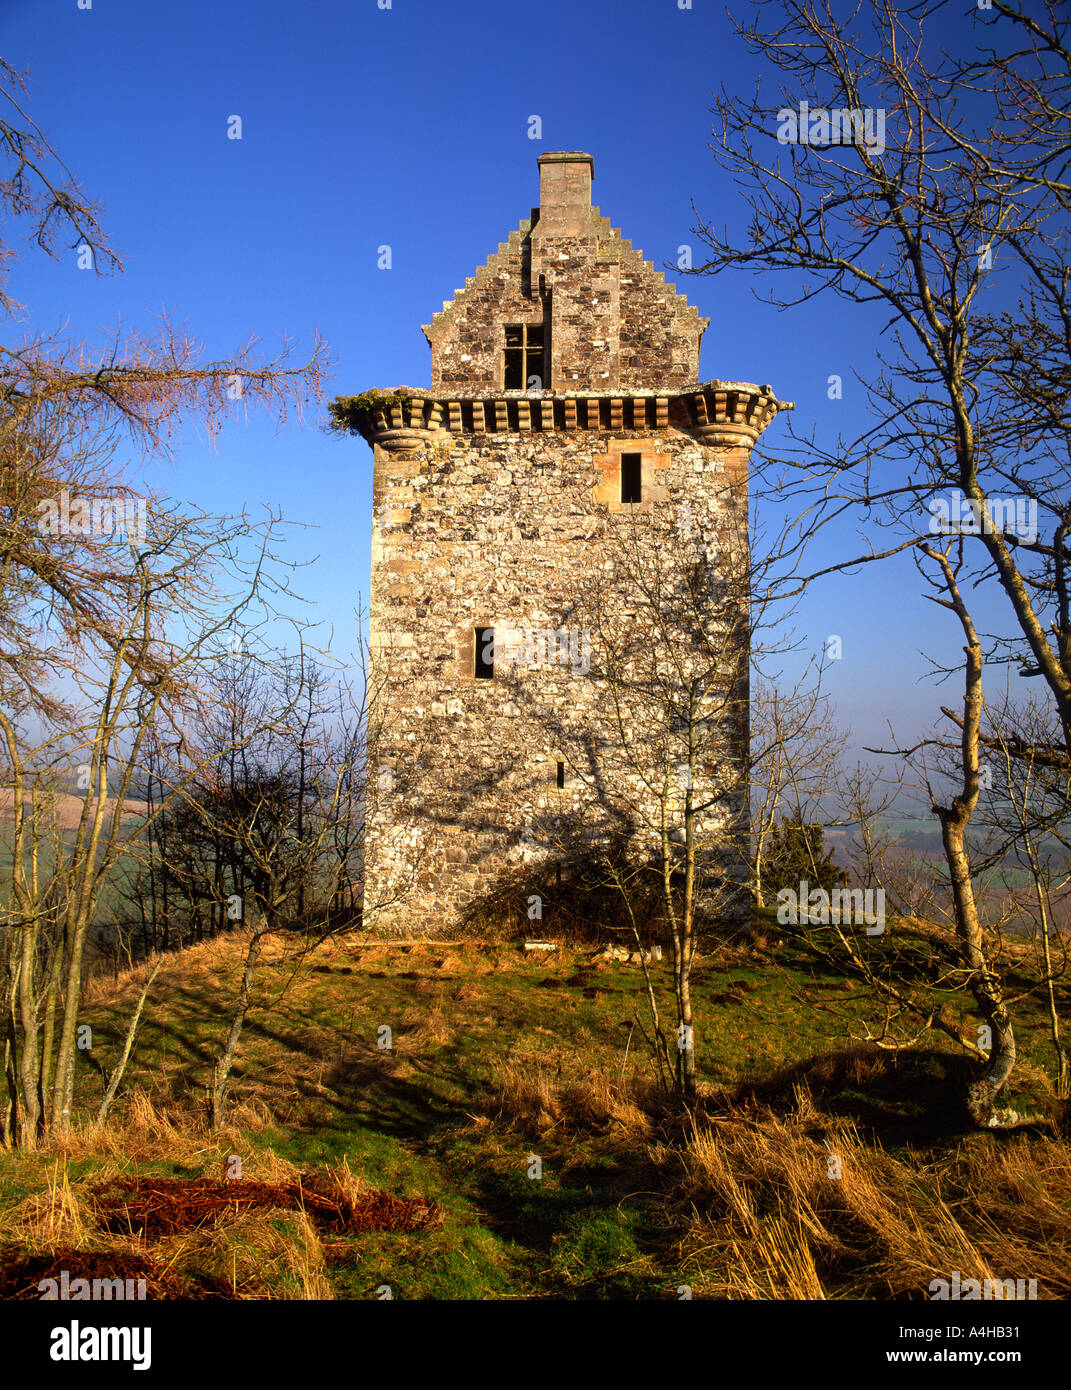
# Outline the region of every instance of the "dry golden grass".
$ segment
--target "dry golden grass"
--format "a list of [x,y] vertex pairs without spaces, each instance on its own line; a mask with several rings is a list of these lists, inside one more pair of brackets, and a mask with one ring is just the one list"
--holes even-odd
[[[240,1298],[275,1298],[326,1299],[334,1296],[326,1274],[323,1246],[312,1222],[302,1210],[222,1216],[208,1226],[151,1243],[137,1237],[110,1235],[99,1230],[86,1184],[71,1187],[65,1166],[57,1160],[48,1191],[28,1198],[5,1220],[5,1234],[25,1256],[59,1250],[125,1254],[151,1254],[164,1275],[173,1274],[195,1285],[208,1279],[228,1287]],[[276,1177],[290,1180],[297,1170],[279,1163]],[[92,1185],[100,1182],[104,1173],[96,1173]]]
[[268,1214],[255,1212],[221,1219],[209,1226],[157,1241],[152,1252],[168,1270],[189,1278],[206,1278],[224,1282],[238,1299],[291,1298],[313,1300],[334,1298],[332,1287],[326,1275],[324,1252],[318,1232],[304,1211],[298,1210]]
[[439,988],[435,1000],[427,1005],[411,1007],[403,1013],[403,1022],[408,1029],[399,1040],[404,1047],[426,1044],[442,1045],[452,1041],[456,1033],[456,1023],[451,1021],[450,1001],[444,985]]
[[57,1158],[47,1172],[45,1189],[28,1197],[4,1217],[5,1236],[32,1251],[45,1251],[58,1247],[84,1249],[95,1244],[97,1235],[93,1210],[81,1188],[70,1184],[66,1159]]
[[[163,965],[149,998],[164,997],[168,986],[179,985],[194,990],[204,985],[224,989],[234,986],[240,974],[248,941],[248,929],[238,926],[227,932],[163,956]],[[280,933],[263,938],[260,957],[261,964],[299,968],[308,960],[318,964],[352,959],[355,947],[360,944],[360,934],[352,933],[312,943],[300,936]],[[111,970],[102,968],[84,980],[83,1001],[85,1005],[112,1004],[124,1005],[135,999],[159,956],[155,953],[131,968],[121,969],[117,975]]]
[[161,1161],[200,1166],[216,1161],[221,1165],[232,1153],[249,1151],[245,1135],[272,1127],[272,1117],[265,1104],[252,1096],[233,1109],[228,1126],[210,1133],[206,1116],[179,1107],[175,1102],[159,1103],[141,1089],[134,1089],[127,1098],[121,1118],[112,1118],[103,1128],[91,1123],[75,1127],[65,1136],[55,1138],[45,1151],[73,1160],[114,1160],[124,1168]]
[[697,1287],[710,1296],[731,1298],[922,1297],[933,1279],[949,1279],[956,1269],[963,1279],[1036,1278],[1039,1298],[1063,1298],[1071,1294],[1071,1155],[1059,1141],[1025,1136],[1002,1142],[986,1137],[938,1160],[896,1158],[860,1137],[852,1125],[817,1114],[806,1090],[798,1089],[796,1113],[786,1118],[768,1111],[708,1120],[697,1126],[683,1151],[659,1150],[658,1159],[680,1170],[671,1199],[683,1224],[681,1256],[696,1271]]
[[[165,1275],[174,1274],[194,1287],[207,1281],[230,1290],[241,1299],[277,1298],[326,1299],[334,1297],[326,1272],[324,1248],[316,1228],[303,1210],[221,1214],[204,1227],[160,1240],[111,1235],[100,1229],[92,1193],[97,1187],[142,1162],[165,1155],[170,1160],[197,1162],[205,1172],[223,1175],[234,1146],[226,1132],[207,1145],[203,1135],[185,1132],[140,1096],[133,1107],[135,1113],[122,1132],[87,1130],[73,1134],[48,1168],[46,1189],[27,1198],[5,1216],[4,1235],[10,1246],[30,1256],[59,1250],[151,1254]],[[281,1185],[296,1182],[302,1171],[267,1148],[243,1160],[243,1177]],[[367,1189],[345,1161],[330,1171],[352,1201]],[[91,1179],[71,1184],[68,1165],[71,1158],[98,1160]]]
[[[677,1275],[681,1258],[697,1296],[768,1299],[921,1297],[933,1278],[1037,1278],[1041,1298],[1071,1295],[1071,1175],[1067,1148],[1042,1134],[976,1135],[919,1152],[888,1152],[830,1113],[847,1089],[886,1099],[900,1086],[917,1110],[939,1095],[918,1096],[916,1075],[862,1048],[808,1057],[729,1094],[708,1088],[703,1101],[710,1112],[691,1130],[630,1067],[647,1066],[632,1050],[620,1071],[610,1047],[586,1051],[587,1028],[565,1045],[537,1006],[530,1006],[485,1100],[485,1050],[469,1078],[480,1152],[512,1164],[517,1132],[546,1144],[563,1176],[611,1153],[607,1222],[615,1220],[621,1193],[642,1208],[647,1240],[665,1243],[665,1267]],[[158,1163],[221,1178],[229,1156],[241,1153],[245,1176],[286,1183],[298,1170],[267,1150],[249,1154],[248,1131],[288,1123],[294,1107],[308,1103],[327,1116],[321,1095],[349,1097],[381,1082],[426,1085],[437,1046],[456,1041],[462,1053],[469,1023],[502,1029],[499,993],[522,958],[518,945],[370,943],[354,936],[320,943],[311,954],[295,939],[266,941],[265,961],[283,967],[257,976],[257,1007],[278,1002],[284,1046],[250,1028],[243,1040],[241,1095],[224,1132],[211,1134],[193,1096],[205,1077],[193,1068],[179,1073],[175,1103],[137,1091],[123,1099],[106,1131],[84,1126],[33,1159],[53,1172],[50,1184],[16,1210],[19,1240],[28,1248],[113,1249],[93,1224],[88,1192],[68,1181],[65,1160],[97,1164],[93,1182]],[[215,1280],[244,1297],[322,1297],[323,1251],[300,1212],[220,1216],[203,1230],[167,1239],[172,1272]],[[179,992],[188,997],[201,1048],[214,1046],[215,1000],[233,998],[244,942],[237,936],[203,943],[164,962],[149,1002]],[[355,1027],[341,976],[365,969],[400,1006],[381,1015],[397,1022],[394,1052],[377,1051],[373,1032]],[[148,962],[112,981],[99,980],[101,1003],[130,1005],[152,964]],[[829,1157],[840,1161],[840,1176],[830,1177]],[[735,958],[727,948],[718,969]]]
[[536,1137],[553,1128],[572,1129],[611,1129],[621,1136],[641,1142],[651,1135],[654,1127],[649,1112],[656,1102],[651,1084],[635,1077],[615,1080],[600,1071],[590,1071],[563,1078],[561,1067],[549,1061],[534,1060],[526,1063],[506,1062],[496,1068],[498,1088],[490,1113],[500,1124]]
[[[1071,1297],[1071,1152],[1058,1138],[1036,1133],[971,1135],[952,1147],[894,1155],[818,1105],[805,1081],[797,1080],[787,1114],[749,1099],[747,1107],[727,1105],[684,1128],[655,1089],[641,1081],[581,1070],[576,1058],[511,1059],[497,1068],[497,1097],[472,1121],[475,1130],[493,1127],[568,1146],[573,1136],[602,1132],[621,1144],[645,1187],[662,1188],[666,1223],[696,1296],[735,1299],[925,1298],[934,1279],[991,1280],[1020,1279],[1036,1279],[1039,1299]],[[846,1059],[850,1073],[865,1080],[866,1059]],[[662,1176],[650,1183],[650,1167]]]

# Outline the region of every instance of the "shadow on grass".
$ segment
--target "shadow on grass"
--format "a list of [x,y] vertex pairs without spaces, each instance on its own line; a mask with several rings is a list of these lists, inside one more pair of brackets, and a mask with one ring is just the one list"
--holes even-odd
[[[978,1132],[967,1114],[964,1101],[966,1086],[975,1075],[977,1064],[967,1057],[936,1050],[887,1051],[866,1045],[811,1055],[764,1077],[745,1078],[733,1091],[722,1097],[734,1106],[766,1105],[775,1110],[795,1109],[796,1087],[804,1086],[820,1110],[829,1115],[854,1121],[862,1135],[887,1145],[929,1145]],[[1026,1092],[1028,1102],[1044,1108],[1052,1099],[1031,1088]],[[1041,1127],[1049,1131],[1050,1125],[1043,1120]]]

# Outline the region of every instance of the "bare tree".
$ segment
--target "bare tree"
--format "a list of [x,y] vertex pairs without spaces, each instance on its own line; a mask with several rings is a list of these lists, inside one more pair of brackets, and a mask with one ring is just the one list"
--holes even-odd
[[764,872],[768,844],[779,816],[785,808],[801,820],[818,821],[823,818],[823,804],[834,789],[839,758],[850,734],[837,726],[835,712],[822,688],[822,669],[819,664],[809,685],[807,671],[787,690],[770,681],[751,682],[751,855],[753,892],[757,906],[766,906]]
[[[55,670],[66,669],[79,692],[44,728],[24,692],[22,714],[7,712],[20,695],[17,685],[0,704],[0,732],[13,801],[12,881],[4,928],[5,945],[18,964],[21,999],[21,1083],[15,1100],[20,1143],[42,1128],[62,1132],[69,1124],[74,1091],[78,1022],[86,947],[102,894],[138,836],[146,833],[151,817],[131,826],[127,810],[149,731],[171,729],[176,742],[183,744],[182,722],[195,719],[207,689],[205,678],[218,646],[218,635],[244,608],[264,602],[270,582],[273,522],[264,527],[257,548],[245,518],[230,522],[172,510],[153,515],[144,544],[128,543],[127,610],[125,625],[111,624],[107,641],[65,647],[58,638],[49,655]],[[45,821],[33,787],[61,784],[85,791],[75,802],[76,820],[67,836]],[[53,1075],[47,1075],[50,1058],[36,1049],[38,1028],[57,1003]],[[158,802],[152,818],[163,815],[198,769],[188,758],[185,772]],[[227,594],[224,582],[248,582],[247,591]],[[209,586],[216,591],[212,607],[206,597]],[[50,846],[47,866],[41,850]]]
[[[1071,943],[1068,936],[1066,908],[1071,877],[1071,844],[1068,839],[1067,809],[1071,802],[1071,772],[1042,760],[1038,750],[1058,746],[1059,738],[1050,710],[1033,699],[1017,706],[1007,698],[999,708],[989,710],[980,738],[987,789],[978,818],[985,837],[978,859],[995,865],[1015,923],[1026,927],[1037,954],[1039,983],[1044,992],[1056,1070],[1056,1093],[1066,1101],[1071,1087],[1071,1071],[1056,994],[1057,982],[1067,974]],[[1030,889],[1021,891],[1024,876]]]
[[940,821],[943,846],[950,873],[956,923],[970,990],[987,1027],[990,1044],[988,1063],[969,1088],[968,1103],[972,1117],[982,1125],[996,1125],[1009,1117],[996,1109],[996,1099],[1015,1067],[1017,1053],[1014,1031],[1001,977],[987,951],[975,893],[967,832],[979,799],[981,766],[979,738],[984,700],[982,644],[962,596],[951,541],[942,551],[925,545],[922,552],[939,567],[947,597],[933,599],[955,614],[965,638],[964,690],[959,763],[960,785],[949,800],[939,800],[930,787],[931,805]]
[[[1066,765],[1071,747],[1071,627],[1066,562],[1071,470],[1071,316],[1068,312],[1068,55],[1065,19],[1054,4],[1031,10],[999,0],[986,12],[950,17],[947,7],[883,0],[845,15],[816,0],[758,0],[752,21],[736,26],[745,44],[784,80],[773,100],[722,95],[714,154],[742,190],[750,211],[749,237],[739,243],[701,219],[696,231],[711,252],[698,274],[734,267],[789,272],[792,291],[773,300],[782,308],[825,294],[849,303],[883,332],[872,371],[857,376],[872,417],[861,436],[824,448],[813,438],[796,438],[796,450],[757,469],[767,499],[797,509],[796,557],[802,557],[828,523],[855,514],[866,528],[858,552],[783,581],[782,592],[797,593],[817,578],[919,547],[941,568],[946,603],[957,614],[968,646],[956,791],[932,798],[946,856],[961,964],[994,1042],[971,1102],[983,1121],[995,1117],[994,1100],[1015,1061],[1014,1037],[999,977],[984,949],[966,834],[977,797],[982,666],[1014,665],[1045,680],[1059,727],[1059,745],[1032,751]],[[1000,586],[1008,623],[995,634],[976,633],[962,596],[977,584]],[[1011,278],[1021,300],[1014,314],[993,315],[987,281],[995,265]],[[936,15],[961,28],[951,49],[940,47],[933,26]],[[942,534],[961,541],[955,564],[932,540]]]
[[[219,785],[195,797],[196,814],[217,842],[225,844],[238,876],[227,899],[229,914],[245,922],[251,933],[226,1041],[213,1073],[211,1092],[212,1125],[223,1124],[230,1078],[252,997],[254,978],[265,939],[271,934],[288,930],[313,943],[353,918],[351,903],[341,900],[339,876],[343,865],[337,854],[337,826],[353,790],[354,740],[363,740],[365,721],[361,711],[351,727],[352,738],[340,738],[323,723],[323,708],[310,710],[303,696],[315,702],[323,688],[323,673],[314,667],[310,675],[286,663],[274,691],[280,710],[264,728],[237,782]],[[275,708],[270,694],[263,708],[274,716]]]
[[[1045,680],[1058,717],[1063,758],[1071,747],[1071,597],[1067,589],[1066,540],[1071,519],[1071,325],[1068,298],[1068,95],[1071,79],[1066,20],[1052,2],[1034,12],[1003,0],[963,18],[952,51],[940,47],[931,24],[951,22],[948,7],[883,0],[843,16],[816,0],[757,0],[754,21],[736,25],[744,44],[785,79],[774,104],[724,94],[716,105],[720,137],[711,150],[742,191],[751,212],[749,239],[739,246],[702,219],[695,230],[711,252],[697,275],[732,267],[788,272],[799,292],[771,298],[783,309],[825,293],[856,306],[884,331],[872,372],[858,376],[873,419],[861,436],[824,448],[813,438],[796,438],[800,448],[755,470],[768,501],[800,507],[795,552],[801,556],[828,523],[855,513],[865,520],[866,540],[860,552],[805,574],[796,583],[897,554],[941,532],[967,538],[971,582],[997,583],[1005,596],[1012,631],[984,638],[988,664],[1003,660]],[[987,310],[987,280],[997,265],[1022,296],[1019,312],[996,316]]]
[[[271,553],[278,524],[211,518],[138,492],[117,455],[124,440],[153,455],[171,452],[181,420],[192,414],[213,430],[241,403],[300,412],[308,399],[318,399],[327,354],[318,340],[307,363],[291,366],[288,343],[274,360],[262,361],[250,342],[230,359],[204,364],[198,342],[164,319],[156,333],[117,334],[105,349],[38,333],[0,351],[0,734],[13,808],[13,871],[1,928],[8,976],[6,1141],[30,1144],[42,1130],[67,1128],[73,1102],[78,1016],[87,939],[104,883],[128,844],[123,813],[150,729],[168,728],[181,748],[183,719],[193,719],[203,692],[201,661],[222,627],[250,603],[270,604],[279,572]],[[120,269],[91,204],[24,109],[22,80],[6,62],[0,70],[0,207],[51,256],[67,234],[90,252],[96,271]],[[63,760],[79,769],[85,794],[72,834],[60,834],[54,816],[57,787],[68,785]],[[0,289],[0,309],[16,307]],[[0,245],[0,263],[14,253]]]

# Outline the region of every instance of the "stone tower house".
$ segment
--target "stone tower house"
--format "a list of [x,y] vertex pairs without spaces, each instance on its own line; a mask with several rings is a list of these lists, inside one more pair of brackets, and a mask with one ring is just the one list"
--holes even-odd
[[[626,659],[643,664],[658,644],[628,567],[661,566],[688,544],[708,563],[716,588],[724,558],[747,547],[747,465],[753,443],[780,406],[767,386],[698,379],[700,340],[709,324],[591,204],[592,156],[572,151],[539,156],[540,202],[423,330],[432,349],[431,389],[400,388],[353,398],[350,424],[374,449],[369,766],[365,876],[365,920],[372,928],[425,934],[453,928],[468,907],[518,865],[562,859],[574,829],[597,839],[599,823],[624,825],[637,843],[657,837],[665,758],[676,758],[639,704],[625,709],[626,730],[607,675],[607,621],[636,638]],[[739,626],[705,730],[704,851],[729,885],[721,909],[730,917],[745,911],[743,850],[747,836],[747,648]]]

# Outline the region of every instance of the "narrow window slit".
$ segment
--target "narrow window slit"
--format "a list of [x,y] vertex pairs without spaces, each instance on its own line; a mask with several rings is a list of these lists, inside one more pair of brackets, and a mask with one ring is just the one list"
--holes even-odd
[[506,390],[518,390],[523,388],[524,368],[523,325],[510,325],[505,328],[505,363],[504,386]]
[[474,628],[474,676],[478,679],[492,679],[494,675],[494,628]]
[[625,504],[632,503],[637,504],[642,501],[642,456],[637,453],[629,453],[621,455],[621,502]]

